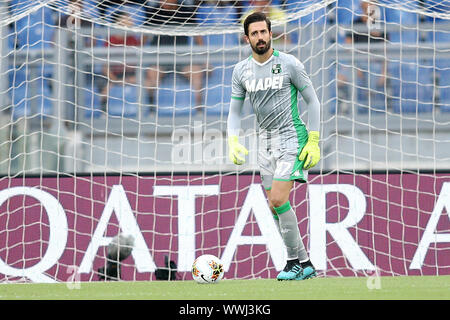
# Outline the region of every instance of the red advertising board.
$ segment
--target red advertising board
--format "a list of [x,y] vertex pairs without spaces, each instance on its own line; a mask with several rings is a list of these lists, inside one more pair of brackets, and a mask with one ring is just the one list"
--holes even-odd
[[[274,278],[285,262],[284,248],[265,199],[265,194],[258,174],[203,174],[199,175],[99,176],[9,178],[0,179],[0,279],[25,278],[35,282],[66,281],[75,275],[82,281],[97,281],[95,270],[104,265],[106,246],[111,237],[121,231],[135,236],[135,245],[132,256],[122,262],[122,280],[155,280],[154,269],[163,266],[165,255],[178,264],[179,279],[191,279],[190,266],[194,258],[201,254],[213,254],[222,259],[225,265],[225,278]],[[291,196],[291,202],[297,213],[300,231],[313,262],[321,274],[327,276],[349,276],[369,274],[376,271],[383,275],[433,275],[450,274],[450,176],[446,174],[385,173],[381,174],[344,174],[310,175],[310,184],[296,184]]]

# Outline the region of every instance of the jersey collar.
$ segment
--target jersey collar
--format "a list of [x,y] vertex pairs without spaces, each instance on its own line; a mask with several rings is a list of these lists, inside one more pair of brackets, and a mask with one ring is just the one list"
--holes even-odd
[[273,53],[270,57],[270,58],[265,61],[266,62],[260,63],[254,59],[252,55],[249,56],[249,60],[252,59],[253,59],[254,63],[260,66],[263,66],[269,62],[273,59],[273,55],[274,56],[278,57],[279,55],[279,51],[274,49],[273,52]]

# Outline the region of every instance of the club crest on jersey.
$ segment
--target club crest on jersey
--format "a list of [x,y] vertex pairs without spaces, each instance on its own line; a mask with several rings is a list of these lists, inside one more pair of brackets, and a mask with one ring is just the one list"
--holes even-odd
[[281,71],[281,64],[274,64],[272,67],[272,72],[273,74],[277,74],[281,73],[282,69]]
[[281,74],[280,76],[276,76],[263,78],[260,79],[259,78],[257,82],[256,79],[248,80],[245,81],[245,85],[247,93],[248,92],[255,92],[263,90],[274,89],[281,89],[283,85],[283,77]]

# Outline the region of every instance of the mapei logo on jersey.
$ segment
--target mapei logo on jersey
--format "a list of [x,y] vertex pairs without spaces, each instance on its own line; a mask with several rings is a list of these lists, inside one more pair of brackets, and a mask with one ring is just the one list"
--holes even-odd
[[282,72],[281,65],[282,64],[274,64],[272,67],[272,73],[274,74],[278,74]]
[[255,92],[263,90],[274,89],[281,89],[283,84],[283,76],[274,76],[272,77],[268,77],[260,79],[257,82],[256,79],[248,80],[245,81],[245,84],[247,92]]

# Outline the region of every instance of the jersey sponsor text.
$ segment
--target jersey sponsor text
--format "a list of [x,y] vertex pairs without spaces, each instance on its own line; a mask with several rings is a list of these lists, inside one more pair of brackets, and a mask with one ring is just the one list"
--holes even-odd
[[255,80],[257,79],[247,80],[245,82],[245,84],[247,92],[255,92],[263,90],[274,89],[281,89],[283,84],[283,76],[275,76],[271,77],[262,78],[257,81]]

